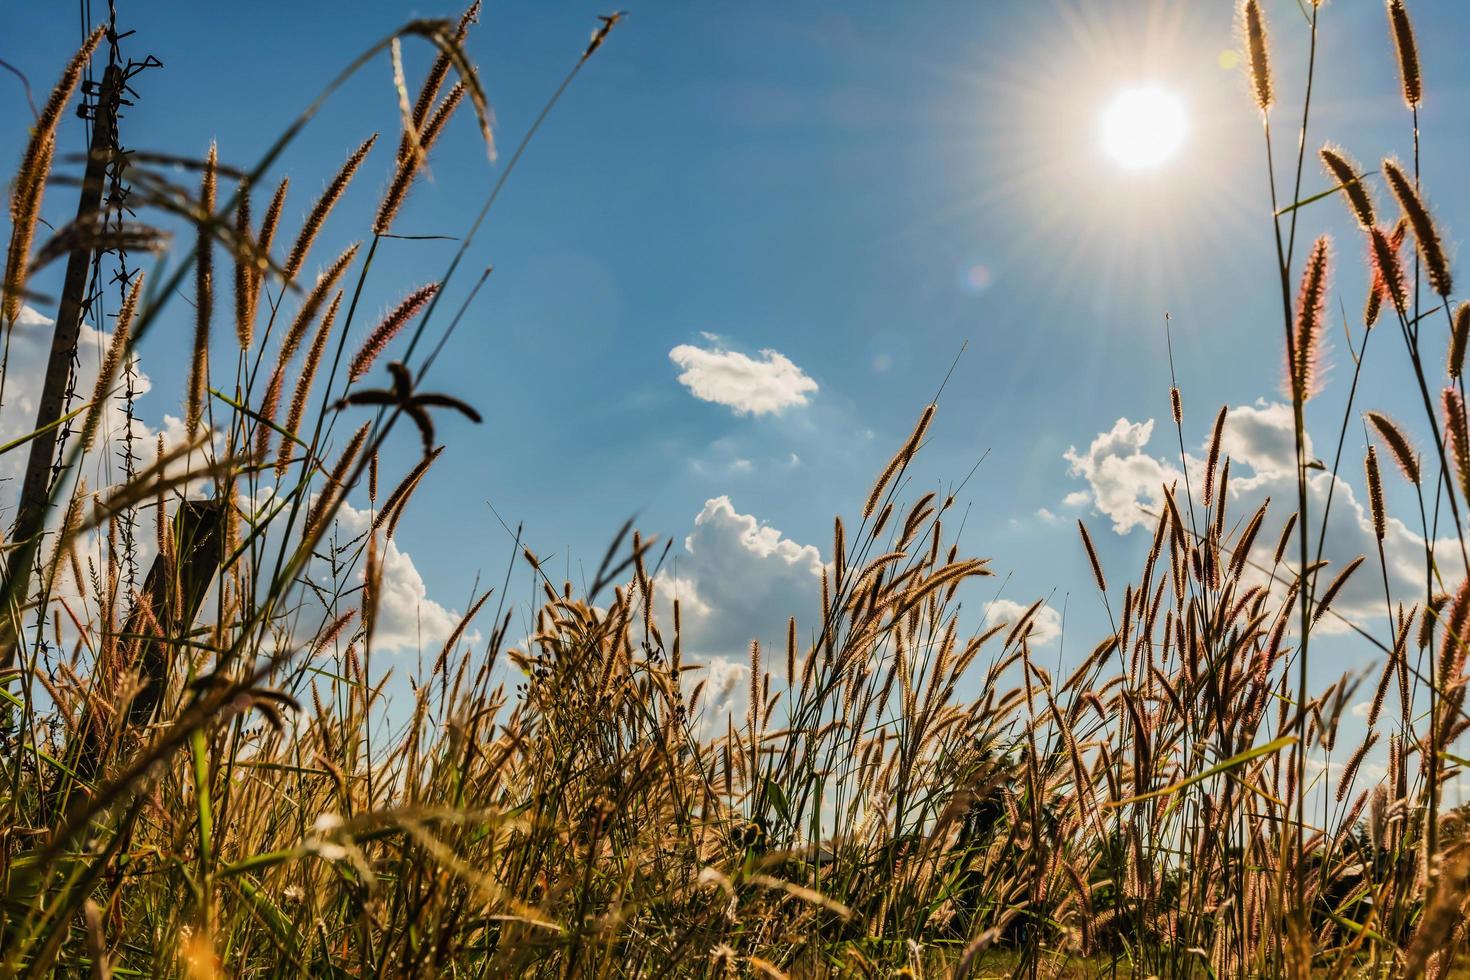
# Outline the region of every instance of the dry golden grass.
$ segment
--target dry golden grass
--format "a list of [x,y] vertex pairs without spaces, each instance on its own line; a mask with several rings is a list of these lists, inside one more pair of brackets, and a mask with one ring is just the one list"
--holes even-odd
[[[55,487],[48,539],[11,542],[38,574],[3,583],[15,669],[6,673],[0,974],[6,976],[684,976],[1457,976],[1470,905],[1468,815],[1441,812],[1438,787],[1458,770],[1454,742],[1464,730],[1470,568],[1430,566],[1422,595],[1387,597],[1381,668],[1308,692],[1305,659],[1311,632],[1340,619],[1333,601],[1383,553],[1329,568],[1316,560],[1327,515],[1307,512],[1301,406],[1315,391],[1330,259],[1324,239],[1288,268],[1303,205],[1275,210],[1285,351],[1298,435],[1298,510],[1230,514],[1224,409],[1216,416],[1199,500],[1174,487],[1154,520],[1152,546],[1138,570],[1105,569],[1084,524],[1079,539],[1111,623],[1082,662],[1055,678],[1031,647],[1039,600],[1017,619],[968,636],[959,607],[989,563],[960,554],[949,533],[954,497],[905,499],[905,476],[943,410],[930,403],[849,524],[838,518],[817,621],[788,623],[785,650],[750,649],[745,716],[709,709],[702,667],[685,657],[678,603],[660,620],[655,545],[624,526],[586,589],[556,581],[519,538],[511,560],[534,579],[535,632],[512,644],[512,596],[484,589],[438,654],[412,673],[407,701],[388,704],[389,675],[374,649],[385,544],[439,456],[433,417],[472,407],[424,388],[420,340],[453,332],[436,317],[438,286],[418,288],[373,331],[357,323],[357,292],[437,135],[466,94],[483,121],[485,99],[461,46],[475,9],[458,22],[413,22],[399,34],[429,39],[438,56],[406,118],[367,249],[353,248],[306,280],[309,252],[374,142],[370,136],[344,163],[278,263],[284,180],[256,232],[243,194],[264,175],[247,170],[226,202],[211,147],[196,200],[149,198],[147,161],[139,161],[140,200],[194,222],[198,246],[161,298],[193,271],[198,314],[189,417],[202,431],[115,488]],[[1403,335],[1436,451],[1422,460],[1399,423],[1370,411],[1365,426],[1407,478],[1454,511],[1470,497],[1470,444],[1459,377],[1470,313],[1447,319],[1451,384],[1434,399],[1419,351],[1418,284],[1397,256],[1406,230],[1414,235],[1431,289],[1449,300],[1450,270],[1414,176],[1384,168],[1405,220],[1384,231],[1356,167],[1336,150],[1322,158],[1358,222],[1375,284],[1366,321]],[[15,191],[4,326],[14,324],[51,157],[45,145],[28,150]],[[210,358],[214,250],[234,261],[236,378]],[[1242,4],[1252,95],[1266,122],[1276,99],[1261,8]],[[93,400],[117,397],[112,381],[158,313],[135,289]],[[379,499],[379,448],[407,423],[420,434],[425,454]],[[151,570],[133,592],[123,571],[145,546],[124,531],[135,507],[152,510]],[[1388,4],[1412,108],[1422,85],[1406,10]],[[1342,715],[1362,683],[1374,691],[1366,737],[1339,745]],[[352,493],[367,494],[374,519],[348,538],[332,517]],[[1376,446],[1364,462],[1377,539],[1389,523]],[[1344,764],[1334,793],[1312,777],[1308,754]],[[319,623],[298,616],[308,566],[325,612]],[[1367,781],[1363,761],[1386,747],[1388,774]],[[91,418],[70,451],[111,438]],[[571,75],[605,42],[617,18],[606,18]],[[74,64],[51,99],[64,108],[78,75]],[[1183,448],[1184,400],[1171,389],[1173,417]],[[28,626],[39,618],[54,635],[45,652]],[[354,358],[342,358],[354,328],[368,337]],[[386,384],[364,387],[390,349]],[[297,377],[284,423],[276,423],[291,372]]]

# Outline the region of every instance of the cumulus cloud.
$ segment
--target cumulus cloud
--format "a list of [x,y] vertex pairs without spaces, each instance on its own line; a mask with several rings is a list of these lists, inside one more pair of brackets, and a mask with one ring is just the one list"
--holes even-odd
[[[30,307],[23,306],[10,339],[0,424],[0,442],[9,442],[33,431],[50,349],[53,321]],[[73,409],[90,399],[112,334],[82,323],[78,334]],[[95,451],[83,462],[82,473],[93,488],[110,485],[119,478],[121,470],[114,453]],[[4,481],[3,499],[7,507],[13,507],[18,500],[20,479],[26,467],[27,451],[19,450],[0,456],[0,480]],[[100,421],[96,446],[109,439],[120,440],[126,433],[128,424],[121,398],[111,399]],[[152,461],[156,432],[136,418],[131,427],[141,467]],[[152,389],[148,376],[137,371],[133,390],[139,398]],[[182,436],[179,420],[165,417],[165,436]],[[72,422],[73,433],[81,427],[80,417]]]
[[[429,597],[427,586],[411,555],[400,549],[395,539],[387,538],[380,555],[381,581],[373,637],[374,648],[389,652],[416,650],[437,651],[459,622],[461,616]],[[370,511],[356,508],[344,501],[336,515],[336,534],[339,539],[351,540],[359,538],[368,530],[373,517]],[[341,614],[350,604],[328,613],[317,590],[308,587],[303,591],[300,623],[312,634],[326,622]],[[309,566],[305,577],[316,582],[331,574],[324,558],[315,558]],[[365,570],[360,562],[352,577],[349,588],[361,586],[365,578]]]
[[807,404],[809,394],[818,391],[818,384],[785,356],[773,350],[762,350],[756,358],[716,345],[706,348],[685,344],[674,347],[669,353],[669,359],[682,369],[677,379],[697,398],[732,408],[737,415],[778,414],[787,408]]
[[1070,464],[1069,475],[1087,480],[1091,495],[1069,494],[1065,502],[1073,507],[1090,502],[1101,513],[1110,518],[1117,533],[1123,534],[1149,520],[1145,508],[1156,513],[1163,503],[1163,487],[1179,477],[1178,469],[1143,451],[1152,437],[1154,423],[1152,419],[1136,424],[1120,417],[1109,432],[1100,433],[1083,453],[1071,446],[1063,456]]
[[[383,583],[374,645],[386,652],[441,645],[461,617],[428,597],[426,585],[411,556],[390,539],[382,556]],[[24,306],[12,334],[0,421],[0,443],[32,432],[49,352],[54,321]],[[128,420],[121,396],[110,400],[100,422],[93,450],[82,460],[80,470],[92,492],[100,492],[124,479],[119,451],[130,426],[139,470],[154,462],[157,438],[162,435],[166,451],[186,441],[183,420],[167,413],[156,428],[138,417]],[[83,323],[79,332],[75,384],[77,405],[90,398],[112,334]],[[304,636],[343,610],[328,616],[322,594],[311,586],[331,579],[328,561],[319,557],[309,562],[292,631]],[[24,451],[0,455],[0,503],[13,512],[26,462]],[[358,537],[368,527],[370,515],[345,503],[337,514],[338,538]],[[141,576],[156,553],[151,514],[140,523],[134,549]],[[140,399],[154,389],[151,381],[135,362],[134,395]],[[248,495],[238,498],[241,508],[258,510],[270,500],[270,488],[264,489],[253,506]],[[78,585],[65,577],[58,590],[73,595]],[[186,488],[191,493],[206,493],[203,483]],[[362,584],[361,566],[349,587]],[[94,553],[100,544],[88,543],[82,553]]]
[[[1230,408],[1222,438],[1222,455],[1231,457],[1231,476],[1227,486],[1229,511],[1243,521],[1269,499],[1272,504],[1251,556],[1257,565],[1268,565],[1285,518],[1296,509],[1294,426],[1290,407],[1276,402]],[[1148,453],[1154,420],[1136,423],[1120,418],[1108,432],[1100,433],[1083,453],[1071,448],[1065,455],[1072,475],[1086,480],[1085,502],[1110,519],[1120,535],[1153,521],[1145,512],[1162,506],[1162,486],[1179,480],[1179,493],[1184,486],[1178,466]],[[1330,563],[1328,575],[1361,554],[1369,557],[1369,564],[1355,574],[1334,602],[1334,610],[1355,621],[1384,615],[1384,585],[1376,566],[1377,546],[1368,510],[1351,484],[1324,471],[1313,471],[1308,481],[1308,509],[1317,525],[1331,493],[1332,503],[1323,546],[1323,558]],[[1419,532],[1390,516],[1383,546],[1390,594],[1412,602],[1424,589],[1425,541]],[[1199,492],[1203,467],[1201,457],[1189,456],[1186,463],[1195,492]],[[1434,545],[1440,561],[1458,563],[1458,550],[1443,538]],[[1330,630],[1334,620],[1329,616],[1321,626]]]
[[[815,628],[824,565],[818,548],[796,542],[751,515],[738,513],[727,495],[707,500],[681,550],[657,576],[655,594],[661,622],[671,623],[671,603],[676,597],[680,604],[683,648],[690,663],[705,663],[703,702],[708,720],[721,719],[726,711],[742,711],[748,679],[746,661],[750,642],[757,639],[772,657],[783,657],[787,620],[793,614],[808,631]],[[696,683],[702,676],[698,672],[690,679]]]
[[[1047,644],[1055,640],[1061,635],[1062,621],[1060,613],[1049,605],[1043,604],[1032,618],[1028,630],[1028,637],[1033,646]],[[1003,599],[998,599],[985,604],[985,622],[988,627],[1001,623],[1013,625],[1019,621],[1030,605]]]

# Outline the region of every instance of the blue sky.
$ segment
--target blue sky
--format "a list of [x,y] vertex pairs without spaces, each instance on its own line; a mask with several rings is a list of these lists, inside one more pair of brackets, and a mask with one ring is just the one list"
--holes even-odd
[[[1072,472],[1102,432],[1104,469],[1172,461],[1163,313],[1171,313],[1189,449],[1196,455],[1220,404],[1242,407],[1240,453],[1270,456],[1270,402],[1279,401],[1281,329],[1259,122],[1231,55],[1236,47],[1231,3],[888,3],[711,5],[628,1],[631,15],[573,85],[516,172],[449,297],[455,306],[482,265],[497,271],[434,373],[435,387],[464,396],[486,415],[484,426],[445,422],[447,451],[399,532],[434,600],[460,610],[476,574],[499,580],[509,544],[487,501],[544,556],[595,565],[614,529],[630,514],[713,580],[721,547],[745,546],[752,576],[810,564],[809,544],[828,557],[833,512],[852,514],[965,343],[909,496],[956,483],[988,452],[965,492],[964,550],[993,559],[1010,600],[1068,602],[1068,649],[1088,650],[1105,628],[1073,521],[1086,518],[1116,581],[1123,582],[1147,546],[1146,534],[1109,534],[1118,514],[1099,498],[1110,477]],[[458,13],[396,4],[142,4],[119,3],[130,54],[155,53],[167,66],[137,80],[142,103],[123,122],[128,145],[200,156],[213,138],[223,161],[246,164],[352,55],[412,16]],[[1381,5],[1341,0],[1325,8],[1308,150],[1335,138],[1367,165],[1411,147]],[[512,148],[579,52],[603,5],[492,3],[469,41],[495,111],[501,150]],[[1470,200],[1455,186],[1469,135],[1456,114],[1470,79],[1461,49],[1470,14],[1460,3],[1414,2],[1429,96],[1422,116],[1425,187],[1448,234],[1470,226]],[[283,157],[296,217],[365,132],[396,133],[397,111],[386,56],[357,75]],[[1179,156],[1149,173],[1127,172],[1101,156],[1095,121],[1114,93],[1147,81],[1175,90],[1188,106],[1189,134]],[[466,114],[444,140],[395,231],[461,235],[495,176]],[[759,415],[695,397],[669,354],[682,346],[757,358],[774,350],[799,372],[802,402]],[[0,55],[27,74],[40,99],[80,37],[75,11],[37,4],[13,11]],[[1292,0],[1267,0],[1279,86],[1278,149],[1291,148],[1305,64],[1306,25]],[[155,388],[140,407],[153,422],[179,410],[189,327],[187,306],[177,302],[141,353]],[[1366,283],[1360,238],[1335,200],[1302,211],[1303,244],[1324,230],[1339,242],[1335,290],[1355,327]],[[440,272],[453,243],[388,241],[364,302],[375,310]],[[389,162],[382,146],[330,223],[318,259],[365,233]],[[1385,336],[1363,382],[1359,404],[1415,418],[1398,341]],[[1328,386],[1308,413],[1319,456],[1331,451],[1352,365],[1336,328]],[[758,617],[813,579],[771,575],[773,595],[740,608]],[[10,119],[26,114],[19,83],[0,75],[0,99]],[[1363,437],[1350,430],[1343,473],[1358,485]],[[710,539],[694,558],[682,546],[702,512]],[[432,54],[412,41],[404,47],[411,84]],[[20,126],[0,128],[0,158],[18,158]],[[1116,420],[1161,423],[1147,444]],[[1309,156],[1303,194],[1328,186]],[[1342,668],[1373,659],[1344,641]],[[68,122],[62,148],[81,149],[80,127]],[[978,587],[971,608],[993,597],[1000,579]],[[46,213],[57,221],[69,202],[53,193]],[[399,466],[416,450],[405,436]]]

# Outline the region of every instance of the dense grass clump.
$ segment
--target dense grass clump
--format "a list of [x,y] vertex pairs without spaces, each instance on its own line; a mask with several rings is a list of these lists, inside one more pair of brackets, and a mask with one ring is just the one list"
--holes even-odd
[[[325,258],[314,248],[344,191],[373,163],[374,135],[349,154],[292,238],[287,181],[279,180],[257,225],[251,203],[276,155],[315,107],[250,169],[228,167],[210,146],[188,190],[141,155],[130,170],[136,210],[187,222],[189,254],[164,284],[129,283],[91,397],[35,419],[33,436],[1,448],[63,463],[22,506],[45,520],[5,541],[0,971],[4,976],[761,976],[886,975],[1391,976],[1449,973],[1470,919],[1470,842],[1465,815],[1439,805],[1463,730],[1470,587],[1459,508],[1470,500],[1470,450],[1461,374],[1470,314],[1451,315],[1450,264],[1413,166],[1386,161],[1380,172],[1404,219],[1386,229],[1356,163],[1335,145],[1320,152],[1330,188],[1303,197],[1304,152],[1295,159],[1293,202],[1272,201],[1288,392],[1294,412],[1298,500],[1232,514],[1224,408],[1187,486],[1162,487],[1148,554],[1130,575],[1105,567],[1083,522],[1079,537],[1111,624],[1077,665],[1043,664],[1032,647],[1041,604],[972,636],[961,606],[989,563],[960,553],[951,534],[954,496],[912,493],[909,472],[940,412],[930,403],[849,524],[837,519],[816,622],[788,622],[784,648],[749,647],[744,717],[709,710],[703,666],[685,659],[678,601],[665,603],[654,545],[625,526],[584,588],[558,580],[518,538],[512,563],[533,579],[534,633],[513,635],[509,582],[480,592],[438,654],[409,673],[408,696],[389,704],[389,670],[373,655],[385,553],[404,512],[428,491],[444,412],[479,420],[476,407],[425,387],[428,371],[479,289],[446,321],[437,308],[519,149],[439,282],[398,285],[402,299],[376,324],[362,322],[358,300],[376,254],[443,130],[468,103],[490,144],[486,99],[463,45],[476,9],[457,22],[415,21],[381,44],[402,80],[400,38],[427,41],[437,55],[415,100],[400,87],[404,124],[366,240]],[[1402,338],[1432,434],[1423,457],[1405,426],[1377,410],[1364,414],[1365,474],[1377,552],[1331,568],[1320,560],[1328,514],[1308,511],[1308,480],[1338,472],[1373,323]],[[134,433],[117,418],[135,348],[186,276],[192,276],[195,325],[186,438],[153,446],[113,485],[91,488],[67,475]],[[45,260],[162,242],[135,218],[99,212],[34,247],[59,119],[102,32],[64,69],[13,181],[2,327],[14,330]],[[1330,466],[1305,458],[1303,403],[1317,395],[1332,259],[1325,237],[1298,251],[1298,221],[1340,190],[1358,225],[1373,287],[1355,344],[1338,452]],[[1382,542],[1389,526],[1380,448],[1419,497],[1418,533],[1434,538],[1429,514],[1449,514],[1460,563],[1426,546],[1423,592],[1390,596]],[[1382,653],[1374,671],[1309,691],[1306,656],[1325,625],[1356,632]],[[1251,0],[1240,8],[1250,94],[1269,140],[1278,100],[1263,9]],[[1384,578],[1387,632],[1349,621],[1333,606],[1347,583],[1376,566]],[[1387,6],[1415,135],[1423,83],[1407,9]],[[419,462],[380,483],[380,448],[406,425]],[[1442,305],[1448,383],[1434,396],[1422,344],[1438,322]],[[1338,741],[1344,710],[1361,698],[1372,705],[1361,742]],[[233,330],[210,329],[224,271],[232,262]],[[369,522],[352,533],[337,519],[347,499],[366,500]],[[615,15],[604,19],[567,81],[607,40]],[[1176,387],[1169,392],[1182,455],[1188,421]],[[1399,249],[1412,233],[1421,262],[1406,270]],[[1313,54],[1320,7],[1308,3]]]

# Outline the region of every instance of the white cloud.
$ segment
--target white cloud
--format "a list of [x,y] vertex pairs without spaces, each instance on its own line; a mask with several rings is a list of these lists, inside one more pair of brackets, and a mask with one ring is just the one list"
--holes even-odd
[[1056,514],[1046,507],[1040,507],[1036,512],[1036,517],[1044,523],[1048,525],[1055,526],[1061,524],[1061,519]]
[[[1247,462],[1256,474],[1263,476],[1290,475],[1295,472],[1295,442],[1293,412],[1287,404],[1258,402],[1255,406],[1239,406],[1229,410],[1221,444],[1221,456]],[[1306,453],[1310,460],[1313,450],[1309,432],[1305,438]]]
[[[1033,646],[1050,643],[1061,635],[1062,622],[1060,612],[1044,603],[1032,618],[1028,630],[1028,636]],[[1003,623],[1015,625],[1025,613],[1029,606],[1006,599],[998,599],[985,604],[985,622],[987,626]]]
[[[53,321],[30,307],[22,307],[10,339],[0,421],[0,442],[9,442],[33,431],[45,372],[49,358]],[[112,337],[84,323],[79,328],[72,409],[90,400],[103,359]],[[83,463],[82,474],[93,489],[108,486],[122,476],[115,454],[95,451]],[[11,507],[18,501],[20,479],[25,471],[28,447],[0,456],[0,479],[5,480],[4,502]],[[100,445],[110,438],[120,439],[126,432],[126,418],[121,398],[111,399],[101,420],[95,445]],[[153,460],[156,433],[135,419],[133,433],[140,468]],[[138,373],[133,389],[139,398],[152,388],[146,375]],[[166,418],[166,437],[174,430],[182,437],[181,424]],[[83,423],[80,415],[72,424],[73,439]]]
[[[1246,520],[1269,498],[1272,503],[1251,555],[1256,564],[1269,566],[1285,518],[1296,509],[1294,426],[1290,407],[1275,402],[1229,409],[1222,441],[1222,457],[1230,456],[1229,507],[1236,520]],[[1134,424],[1121,418],[1110,431],[1098,435],[1084,454],[1070,448],[1066,454],[1071,474],[1087,480],[1086,501],[1111,520],[1120,535],[1153,522],[1143,509],[1155,510],[1163,504],[1161,486],[1181,477],[1178,467],[1147,453],[1154,420]],[[1356,621],[1384,615],[1384,585],[1377,567],[1377,547],[1369,514],[1351,484],[1324,471],[1313,471],[1308,481],[1308,507],[1315,533],[1331,490],[1332,503],[1321,556],[1329,563],[1328,576],[1360,554],[1369,558],[1334,601],[1334,610]],[[1384,545],[1389,592],[1410,602],[1423,595],[1425,552],[1423,536],[1396,518],[1389,517]],[[1447,567],[1459,562],[1458,549],[1442,538],[1434,547]],[[1187,461],[1194,492],[1200,494],[1203,463],[1191,455]],[[1331,616],[1320,624],[1325,630],[1334,628]],[[1345,461],[1344,472],[1354,471]]]
[[[382,557],[382,587],[375,646],[387,652],[418,647],[436,649],[458,623],[459,616],[428,597],[425,583],[410,555],[389,540]],[[53,321],[27,306],[23,308],[12,335],[0,422],[0,443],[32,432],[51,340]],[[80,470],[92,492],[101,492],[121,481],[124,475],[118,456],[128,423],[120,395],[109,402],[92,449],[82,461]],[[79,333],[75,384],[77,405],[91,397],[111,335],[83,323]],[[156,430],[137,417],[131,422],[138,470],[154,461],[157,437],[162,433],[166,450],[187,441],[182,420],[167,413]],[[0,456],[1,501],[8,510],[14,508],[27,458],[24,450]],[[303,587],[297,597],[300,605],[294,631],[317,629],[327,616],[320,598],[310,589]],[[155,554],[152,511],[140,518],[135,547],[140,576],[145,573]],[[337,516],[339,538],[354,538],[368,527],[369,514],[344,503]],[[308,575],[319,584],[331,579],[327,561],[318,557],[308,565]],[[99,554],[104,536],[92,534],[80,549],[84,556]],[[138,399],[153,389],[148,376],[138,369],[134,389]],[[59,592],[75,595],[76,586],[66,575]],[[271,498],[271,488],[263,489],[258,499],[262,505]],[[202,484],[187,487],[191,495],[208,492]],[[361,583],[363,573],[359,564],[353,585]],[[239,497],[241,507],[250,508],[249,497]],[[263,547],[261,554],[275,554],[275,548]],[[74,422],[74,430],[80,430],[81,417]]]
[[718,725],[723,727],[727,716],[733,715],[736,722],[746,713],[749,696],[748,690],[749,664],[724,657],[713,657],[708,660],[702,673],[703,687],[698,710],[703,720],[702,728],[707,733],[714,733]]
[[1123,534],[1149,520],[1144,508],[1156,512],[1163,502],[1163,487],[1179,477],[1178,469],[1143,451],[1152,437],[1154,423],[1152,419],[1136,424],[1120,417],[1110,431],[1098,435],[1084,453],[1071,446],[1063,456],[1070,463],[1069,474],[1086,480],[1091,490],[1090,500],[1078,497],[1076,493],[1069,495],[1065,503],[1074,506],[1090,501],[1102,514],[1111,518],[1116,533]]
[[[435,653],[458,624],[461,616],[429,597],[427,587],[410,554],[400,549],[394,538],[380,539],[380,586],[373,639],[375,649],[391,652],[418,650]],[[336,516],[338,538],[354,539],[366,532],[372,519],[372,513],[343,502]],[[330,618],[309,589],[303,595],[302,624],[315,629]],[[321,558],[313,560],[308,575],[322,576],[328,573],[327,563]],[[365,577],[364,565],[360,562],[353,575],[351,585],[360,587]]]
[[761,350],[757,358],[716,346],[705,348],[685,344],[674,347],[669,353],[670,359],[683,370],[677,378],[696,398],[730,407],[738,414],[778,414],[786,408],[807,404],[809,394],[818,391],[818,384],[785,356],[773,350]]
[[710,723],[730,710],[742,711],[748,679],[738,684],[736,674],[749,671],[745,665],[751,640],[759,640],[770,664],[783,660],[788,617],[796,615],[802,641],[816,628],[823,561],[817,547],[799,544],[751,515],[738,513],[726,495],[707,500],[681,550],[657,575],[655,594],[660,623],[671,624],[671,602],[677,597],[681,608],[682,643],[688,662],[705,664],[704,672],[692,672],[686,682],[707,681],[702,700]]

